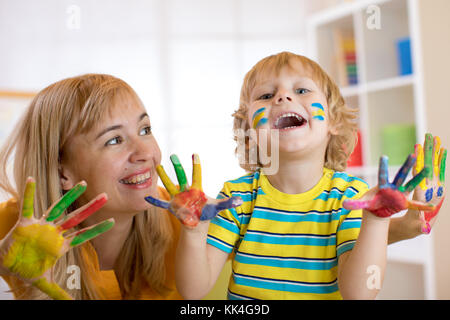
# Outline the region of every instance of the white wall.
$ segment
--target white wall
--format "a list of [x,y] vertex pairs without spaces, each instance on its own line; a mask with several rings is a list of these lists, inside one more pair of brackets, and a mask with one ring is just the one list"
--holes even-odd
[[[302,54],[306,53],[305,15],[316,8],[309,0],[124,0],[42,0],[38,1],[20,0],[0,0],[0,90],[39,91],[51,83],[67,77],[89,72],[108,73],[124,79],[138,92],[148,110],[154,131],[163,153],[163,163],[171,177],[175,179],[168,157],[172,152],[179,155],[189,176],[191,169],[190,155],[194,152],[199,153],[202,161],[205,192],[214,198],[225,180],[237,177],[243,173],[234,154],[234,143],[232,139],[232,112],[237,109],[241,82],[247,70],[261,58],[280,51],[287,50]],[[79,10],[79,28],[77,28],[77,10]],[[2,290],[0,283],[0,300]]]

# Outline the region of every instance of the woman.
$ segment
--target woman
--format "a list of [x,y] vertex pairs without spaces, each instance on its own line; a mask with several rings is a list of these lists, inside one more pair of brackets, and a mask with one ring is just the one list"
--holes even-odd
[[[81,223],[80,227],[93,225],[108,218],[114,218],[115,226],[109,231],[77,248],[68,251],[56,263],[54,273],[55,280],[63,289],[69,276],[67,269],[73,265],[80,267],[81,289],[66,290],[76,299],[182,299],[175,288],[174,275],[174,253],[177,241],[179,224],[169,212],[150,206],[143,197],[150,195],[168,198],[167,194],[157,187],[157,176],[155,168],[160,162],[161,152],[151,131],[150,120],[142,103],[132,88],[123,81],[112,76],[97,74],[88,74],[63,80],[53,84],[38,93],[0,153],[0,187],[19,200],[28,175],[36,178],[35,217],[39,218],[56,200],[82,180],[86,181],[87,189],[66,212],[68,213],[86,204],[98,194],[104,192],[108,195],[108,201],[101,209]],[[34,299],[46,299],[46,295],[33,287],[25,289],[18,279],[5,277],[17,298]],[[4,211],[0,225],[11,228],[17,218],[18,208],[14,200],[3,205],[10,209]],[[7,162],[14,155],[13,169],[15,186],[7,174]]]

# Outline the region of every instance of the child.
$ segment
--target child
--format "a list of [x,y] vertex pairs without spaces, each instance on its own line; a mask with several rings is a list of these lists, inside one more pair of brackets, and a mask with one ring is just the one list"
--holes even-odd
[[[336,85],[316,63],[304,57],[285,52],[260,60],[246,75],[241,92],[240,108],[235,114],[234,130],[254,128],[259,134],[258,146],[263,139],[270,145],[275,144],[279,153],[278,164],[279,170],[267,175],[259,159],[256,167],[241,163],[245,169],[253,172],[238,179],[226,182],[218,198],[228,202],[228,209],[221,212],[210,223],[202,221],[195,227],[182,228],[177,252],[176,275],[177,287],[185,298],[198,299],[207,294],[214,284],[229,254],[233,253],[232,276],[229,283],[228,299],[374,299],[380,287],[386,264],[386,250],[390,215],[408,207],[428,210],[434,208],[406,200],[405,195],[398,190],[415,160],[411,155],[392,185],[387,181],[387,161],[384,157],[380,163],[380,186],[367,191],[368,185],[360,179],[340,171],[345,169],[348,156],[355,144],[356,111],[347,107]],[[186,211],[193,211],[194,206],[180,206],[181,196],[175,196],[173,203],[164,206],[185,220]],[[403,188],[408,194],[428,173],[430,168],[425,168]],[[374,285],[368,285],[368,270],[376,270],[378,278]],[[239,196],[244,203],[236,208],[237,201],[230,205],[229,200]],[[278,141],[272,139],[271,130],[279,131]],[[211,213],[205,205],[200,220]],[[245,150],[251,149],[250,140],[246,140]],[[343,201],[351,198],[347,206],[343,209]],[[194,157],[194,175],[198,160]],[[367,210],[350,210],[362,207]]]

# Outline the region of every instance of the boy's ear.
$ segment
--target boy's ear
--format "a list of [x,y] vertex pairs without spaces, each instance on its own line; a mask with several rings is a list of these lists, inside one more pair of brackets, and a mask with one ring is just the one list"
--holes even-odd
[[61,164],[58,167],[58,169],[60,181],[61,188],[66,191],[70,190],[71,189],[75,186],[75,182],[73,178],[73,176],[70,171],[67,167]]
[[339,133],[338,126],[334,124],[331,124],[330,122],[329,127],[329,131],[331,135],[338,135]]

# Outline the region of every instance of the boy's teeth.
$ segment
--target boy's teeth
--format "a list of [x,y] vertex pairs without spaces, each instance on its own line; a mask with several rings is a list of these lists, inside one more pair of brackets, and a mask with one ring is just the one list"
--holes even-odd
[[147,172],[147,173],[134,176],[133,177],[128,179],[124,179],[120,180],[121,183],[128,184],[137,184],[142,183],[149,179],[150,177],[150,172]]

